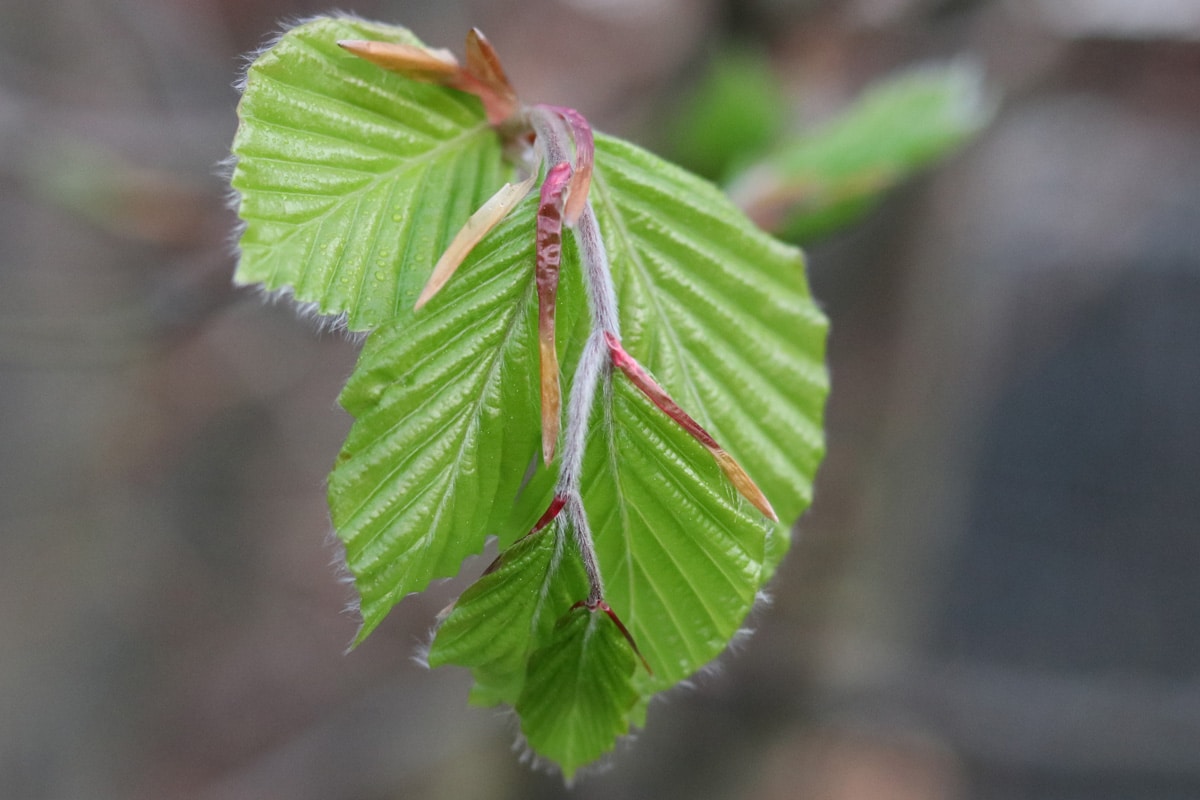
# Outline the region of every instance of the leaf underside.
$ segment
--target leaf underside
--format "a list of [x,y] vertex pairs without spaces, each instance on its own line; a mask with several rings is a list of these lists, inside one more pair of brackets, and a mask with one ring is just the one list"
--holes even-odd
[[[476,678],[473,702],[514,704],[529,746],[570,773],[604,753],[644,712],[649,697],[696,672],[725,649],[788,547],[790,526],[811,502],[812,480],[823,453],[822,416],[828,385],[824,364],[825,319],[809,297],[800,253],[757,230],[715,187],[626,142],[597,134],[591,198],[611,261],[625,349],[744,466],[783,520],[772,525],[730,486],[708,452],[617,373],[606,374],[595,403],[583,471],[583,501],[597,547],[607,602],[628,628],[651,669],[642,668],[614,622],[602,612],[572,607],[588,594],[567,515],[525,537],[552,500],[555,469],[542,466],[534,247],[537,197],[527,198],[473,250],[444,289],[419,312],[410,310],[439,255],[474,209],[513,176],[477,101],[450,89],[416,83],[354,59],[335,46],[339,38],[417,43],[405,30],[326,18],[295,28],[251,67],[242,104],[234,180],[246,225],[237,280],[287,292],[371,334],[339,401],[356,419],[329,482],[329,507],[361,600],[360,642],[403,597],[457,571],[495,535],[503,550],[498,563],[459,599],[432,644],[429,663],[466,665]],[[590,323],[573,231],[566,230],[557,307],[557,350],[566,388]]]

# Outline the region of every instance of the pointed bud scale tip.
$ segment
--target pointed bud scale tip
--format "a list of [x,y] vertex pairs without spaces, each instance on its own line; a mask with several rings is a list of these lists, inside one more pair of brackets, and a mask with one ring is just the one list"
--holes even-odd
[[715,441],[711,435],[671,399],[662,387],[654,381],[635,359],[626,352],[620,342],[613,334],[606,332],[605,336],[614,364],[625,373],[629,380],[661,410],[708,450],[735,489],[758,510],[773,521],[778,521],[778,517],[762,492],[737,461]]
[[515,91],[508,82],[495,52],[485,38],[475,30],[467,37],[468,67],[464,69],[449,50],[396,43],[362,40],[340,40],[338,45],[349,52],[380,67],[419,81],[438,84],[476,95],[483,104],[490,124],[499,127],[510,121],[517,114],[519,104]]
[[778,518],[771,505],[765,496],[737,461],[726,451],[719,449],[711,452],[721,469],[738,492],[765,516],[774,522],[778,522]]
[[[462,87],[478,95],[484,105],[490,125],[501,126],[515,116],[519,107],[517,93],[508,80],[497,53],[479,29],[473,27],[466,37],[466,74],[471,79]],[[477,84],[477,88],[470,86],[471,81]]]
[[516,94],[507,77],[497,53],[482,32],[477,28],[472,28],[466,39],[466,53],[467,69],[474,77],[500,92],[515,96]]
[[599,608],[606,613],[618,628],[626,640],[648,674],[653,675],[654,673],[648,662],[638,646],[631,633],[627,628],[619,617],[606,602],[601,601]]
[[535,174],[518,183],[507,183],[469,218],[440,258],[415,304],[415,310],[421,309],[449,280],[474,247],[528,194],[537,178]]

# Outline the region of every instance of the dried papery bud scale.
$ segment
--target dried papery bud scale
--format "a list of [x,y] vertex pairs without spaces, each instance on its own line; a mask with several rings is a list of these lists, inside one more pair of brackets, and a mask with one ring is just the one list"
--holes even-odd
[[337,43],[340,47],[361,58],[387,70],[424,82],[452,85],[461,71],[461,67],[455,56],[448,50],[441,48],[428,48],[400,43],[360,40],[342,40]]
[[502,221],[531,190],[537,179],[536,174],[518,183],[507,183],[469,218],[439,259],[414,306],[419,310],[445,285],[472,250],[492,229]]

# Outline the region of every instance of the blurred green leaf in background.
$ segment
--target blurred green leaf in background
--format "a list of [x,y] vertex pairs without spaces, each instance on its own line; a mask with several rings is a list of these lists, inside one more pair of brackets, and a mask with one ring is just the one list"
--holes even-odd
[[807,244],[854,222],[873,207],[885,192],[918,171],[953,152],[988,124],[995,108],[984,91],[980,68],[960,61],[940,65],[926,65],[881,80],[869,87],[852,107],[819,128],[783,138],[775,148],[734,177],[727,188],[735,201],[760,226],[790,241]]
[[735,46],[721,51],[715,56],[696,86],[687,94],[665,128],[660,147],[670,159],[693,172],[714,181],[726,180],[765,154],[777,140],[786,122],[788,101],[772,69],[768,55],[763,49]]

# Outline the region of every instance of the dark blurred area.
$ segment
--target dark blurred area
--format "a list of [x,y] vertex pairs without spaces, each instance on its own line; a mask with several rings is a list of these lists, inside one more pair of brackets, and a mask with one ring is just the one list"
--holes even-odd
[[[1200,4],[1194,0],[536,0],[363,0],[340,8],[412,28],[429,43],[457,48],[471,24],[486,30],[524,97],[578,106],[598,126],[672,155],[661,131],[704,64],[730,42],[766,50],[799,126],[829,118],[870,81],[908,64],[962,57],[978,60],[1001,106],[992,127],[950,160],[895,192],[859,226],[809,248],[811,282],[832,320],[828,458],[819,476],[817,499],[753,624],[758,633],[721,660],[722,671],[655,702],[645,731],[569,792],[573,798],[1104,799],[1200,798]],[[561,780],[518,763],[510,718],[465,706],[469,677],[461,670],[426,671],[410,659],[458,582],[405,601],[365,645],[346,655],[356,625],[334,568],[323,482],[349,423],[334,401],[358,348],[231,284],[233,221],[218,168],[233,136],[239,59],[287,19],[329,10],[308,0],[6,0],[0,11],[0,720],[0,798],[195,799],[565,798]]]

